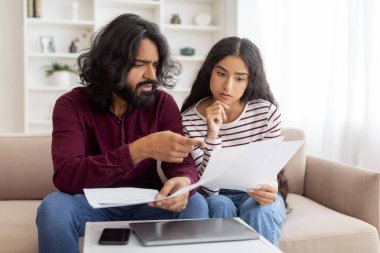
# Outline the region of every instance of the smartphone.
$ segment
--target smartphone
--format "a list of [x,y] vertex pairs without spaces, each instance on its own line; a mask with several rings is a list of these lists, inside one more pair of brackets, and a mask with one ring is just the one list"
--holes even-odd
[[102,233],[99,239],[99,244],[102,245],[124,245],[128,244],[128,242],[130,234],[130,229],[126,228],[105,228]]

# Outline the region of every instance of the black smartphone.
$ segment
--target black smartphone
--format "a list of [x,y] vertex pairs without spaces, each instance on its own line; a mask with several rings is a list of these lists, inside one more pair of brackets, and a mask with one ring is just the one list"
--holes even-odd
[[126,228],[105,228],[102,233],[99,239],[99,244],[102,245],[124,245],[128,244],[128,242],[130,234],[130,229]]

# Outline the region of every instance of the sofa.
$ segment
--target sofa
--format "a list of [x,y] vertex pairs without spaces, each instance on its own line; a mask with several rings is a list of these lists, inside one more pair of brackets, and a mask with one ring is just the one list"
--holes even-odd
[[[380,174],[341,164],[305,155],[304,145],[294,156],[285,167],[285,174],[288,179],[290,192],[287,199],[291,211],[288,215],[282,230],[280,249],[287,253],[309,253],[350,252],[371,253],[379,252],[379,233],[380,225],[379,196]],[[15,134],[15,135],[0,135],[0,253],[27,252],[38,252],[37,231],[35,223],[36,211],[42,198],[49,193],[57,190],[52,183],[52,176],[53,172],[50,151],[51,135],[35,135]],[[303,131],[296,129],[284,129],[285,140],[297,140],[304,139]]]

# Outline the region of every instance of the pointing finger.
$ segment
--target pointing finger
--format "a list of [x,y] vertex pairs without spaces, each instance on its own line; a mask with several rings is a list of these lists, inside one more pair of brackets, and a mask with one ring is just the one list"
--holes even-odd
[[189,138],[189,145],[196,146],[202,148],[206,147],[206,143],[204,141],[193,138]]

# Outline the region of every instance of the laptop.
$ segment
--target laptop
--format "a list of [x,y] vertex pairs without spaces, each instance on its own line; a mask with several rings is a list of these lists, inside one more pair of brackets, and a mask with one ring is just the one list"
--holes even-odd
[[188,220],[176,220],[164,221],[144,222],[130,223],[130,226],[142,245],[147,246],[199,243],[227,241],[246,240],[259,239],[260,234],[233,218],[218,218],[216,219]]

